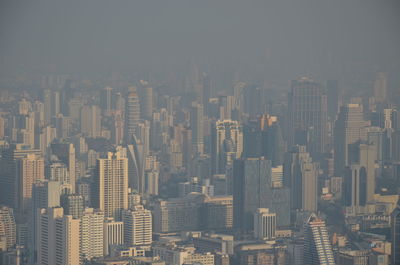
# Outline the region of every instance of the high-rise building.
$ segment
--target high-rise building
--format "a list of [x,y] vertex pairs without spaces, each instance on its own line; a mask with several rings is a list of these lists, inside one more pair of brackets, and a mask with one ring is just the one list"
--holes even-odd
[[275,239],[276,227],[276,214],[271,212],[270,213],[268,208],[258,208],[256,212],[254,214],[254,237],[258,239],[265,240],[271,240]]
[[44,170],[43,159],[40,158],[41,154],[40,150],[31,149],[31,145],[15,144],[6,149],[2,152],[2,156],[0,160],[0,203],[14,208],[18,208],[19,204],[23,205],[23,198],[26,197],[25,202],[28,202],[31,197],[31,193],[32,185],[36,179],[44,179]]
[[268,193],[270,185],[271,175],[271,161],[261,158],[252,158],[237,160],[234,161],[233,168],[233,189],[234,221],[234,226],[239,229],[248,230],[252,230],[253,226],[253,215],[258,208],[268,208]]
[[375,100],[378,103],[382,103],[386,100],[387,94],[387,78],[386,73],[380,72],[378,72],[374,84],[374,88],[373,93]]
[[39,155],[35,154],[28,154],[27,156],[16,161],[17,165],[16,169],[17,175],[17,191],[18,189],[16,200],[17,198],[17,208],[19,213],[23,215],[28,213],[31,209],[32,192],[32,188],[33,184],[37,181],[44,180],[44,162],[43,158]]
[[141,91],[141,95],[140,100],[141,104],[140,105],[140,109],[141,117],[146,120],[150,120],[152,119],[153,109],[153,100],[154,102],[153,93],[153,89],[151,86],[150,87],[146,81],[142,81],[143,88],[142,86]]
[[16,237],[16,224],[14,215],[13,210],[12,208],[5,206],[1,206],[0,209],[0,240],[1,242],[3,238],[5,243],[4,245],[5,249],[7,249],[13,247],[16,243],[17,242]]
[[121,211],[124,209],[128,209],[128,159],[122,156],[120,152],[113,153],[109,152],[106,158],[98,159],[95,170],[94,181],[92,189],[92,202],[94,206],[104,212],[106,217],[113,217],[119,221],[121,218]]
[[74,219],[69,215],[64,215],[62,208],[39,209],[38,220],[36,230],[37,228],[37,264],[44,265],[75,265],[80,264],[80,219]]
[[71,143],[67,143],[61,142],[59,143],[55,143],[51,144],[51,148],[52,154],[57,156],[59,160],[65,164],[67,166],[69,175],[70,184],[72,189],[72,193],[76,192],[75,191],[76,179],[76,163],[75,148],[73,144]]
[[81,257],[81,261],[87,261],[93,258],[103,256],[104,230],[104,213],[100,211],[96,211],[91,208],[86,208],[81,217],[80,230],[81,228],[80,241],[81,251],[80,249]]
[[327,107],[328,115],[331,121],[334,121],[339,110],[339,92],[338,81],[336,80],[328,80],[326,84],[327,103]]
[[100,106],[102,109],[105,116],[109,116],[111,115],[112,105],[112,94],[113,88],[109,87],[104,87],[106,88],[102,89],[100,96]]
[[190,125],[192,132],[192,150],[194,154],[203,154],[204,148],[204,131],[203,133],[204,127],[204,116],[203,118],[204,112],[203,105],[196,102],[193,102],[190,113]]
[[33,260],[37,255],[37,236],[38,230],[36,229],[38,220],[38,215],[40,215],[39,209],[46,208],[60,207],[60,198],[64,193],[69,193],[71,188],[70,184],[62,184],[61,182],[44,180],[39,182],[34,183],[32,191],[32,214],[30,226],[34,228],[29,231],[30,241],[30,248],[33,253],[31,257]]
[[290,152],[286,154],[284,166],[284,185],[291,188],[291,206],[293,210],[300,209],[313,212],[317,210],[317,179],[319,172],[319,168],[317,163],[314,163],[310,155],[306,150],[305,146],[294,146]]
[[99,107],[95,105],[86,105],[82,107],[80,116],[81,126],[81,130],[82,134],[88,137],[93,138],[100,137],[101,135],[101,112]]
[[125,244],[136,245],[150,245],[152,242],[152,215],[150,211],[146,209],[141,205],[136,205],[130,210],[124,210],[122,215],[122,219],[124,224],[124,240]]
[[325,225],[324,221],[313,214],[312,214],[307,221],[304,227],[304,253],[303,251],[304,264],[313,265],[335,265],[335,262],[332,247],[329,238],[328,232]]
[[226,168],[232,165],[234,160],[240,158],[242,154],[243,146],[243,134],[240,126],[237,121],[227,120],[217,120],[215,125],[212,129],[211,157],[212,169],[212,174],[221,174],[225,173]]
[[392,248],[391,253],[391,264],[395,265],[399,265],[400,263],[400,201],[399,199],[396,209],[392,212],[391,217],[391,244]]
[[105,256],[109,255],[111,246],[116,245],[120,245],[124,244],[124,223],[121,221],[115,221],[114,218],[106,218],[104,221],[103,230],[104,228],[103,237],[104,241],[103,242],[103,250],[104,256]]
[[344,191],[344,205],[347,206],[357,207],[358,206],[365,206],[367,201],[367,173],[365,167],[358,165],[352,165],[346,168],[344,172],[344,186],[343,184]]
[[353,103],[342,106],[334,127],[334,174],[337,176],[341,176],[345,167],[349,165],[349,145],[361,140],[367,140],[367,128],[370,124],[369,122],[364,120],[363,114],[363,110],[362,105],[356,103]]
[[291,89],[288,95],[288,120],[289,124],[288,131],[288,146],[297,145],[306,145],[308,150],[313,157],[317,158],[319,154],[324,153],[327,142],[327,99],[322,86],[318,83],[308,78],[304,77],[297,80],[292,80]]
[[64,210],[64,214],[73,216],[74,219],[78,219],[81,218],[85,210],[85,201],[83,196],[82,195],[72,194],[63,194],[60,200],[61,208],[62,206]]
[[136,92],[136,88],[130,88],[130,90],[126,99],[125,110],[125,135],[124,135],[126,144],[127,143],[131,143],[132,137],[134,135],[137,128],[136,128],[140,120],[140,107],[139,98]]

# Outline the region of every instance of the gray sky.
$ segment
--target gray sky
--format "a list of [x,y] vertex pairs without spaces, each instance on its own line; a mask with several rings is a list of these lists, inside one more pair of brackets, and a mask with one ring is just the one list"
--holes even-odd
[[72,73],[77,72],[138,71],[145,68],[154,71],[180,71],[189,60],[196,62],[201,68],[210,69],[233,68],[245,74],[255,73],[283,79],[292,79],[304,73],[333,79],[352,65],[361,63],[374,70],[381,70],[398,73],[400,68],[400,2],[395,0],[215,0],[5,0],[0,0],[0,70],[4,73],[15,71]]

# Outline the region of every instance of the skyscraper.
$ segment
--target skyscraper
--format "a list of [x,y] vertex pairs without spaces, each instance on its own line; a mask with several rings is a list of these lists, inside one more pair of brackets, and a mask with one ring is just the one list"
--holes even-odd
[[253,216],[258,208],[269,208],[268,195],[271,177],[271,161],[261,158],[252,158],[237,160],[234,161],[233,168],[233,194],[234,216],[234,227],[245,230],[251,230],[253,227]]
[[85,204],[84,197],[80,195],[72,194],[63,194],[60,199],[60,203],[63,208],[66,215],[71,215],[74,219],[78,219],[81,218],[85,210]]
[[122,215],[122,219],[124,224],[124,240],[125,244],[136,245],[150,245],[152,242],[152,215],[150,211],[146,209],[141,205],[136,205],[130,210],[124,210]]
[[400,263],[400,200],[399,200],[396,208],[391,215],[391,243],[392,247],[391,256],[391,264],[395,265],[399,265]]
[[75,265],[80,264],[80,219],[74,219],[69,215],[64,215],[62,208],[39,209],[38,221],[36,229],[38,230],[36,243],[38,251],[37,256],[37,264],[44,265]]
[[271,240],[275,239],[276,227],[276,214],[271,212],[270,213],[268,208],[259,208],[254,214],[254,237],[258,239],[265,240]]
[[380,72],[378,74],[377,72],[376,78],[374,83],[373,94],[376,102],[378,103],[382,103],[386,100],[387,94],[387,78],[386,73]]
[[111,115],[112,105],[112,94],[113,88],[109,87],[104,87],[106,88],[102,89],[100,96],[100,106],[102,109],[105,116],[109,116]]
[[284,166],[284,185],[291,188],[291,206],[293,210],[300,209],[307,211],[317,211],[317,179],[319,172],[318,164],[314,163],[310,155],[306,150],[305,146],[294,146],[290,152],[286,154]]
[[313,214],[309,218],[304,227],[304,254],[303,252],[304,260],[304,264],[311,265],[335,265],[332,247],[329,238],[328,232],[325,225],[324,221]]
[[237,121],[229,120],[217,120],[215,125],[212,129],[211,160],[212,168],[212,174],[220,174],[225,173],[226,167],[232,165],[234,160],[240,158],[242,153],[243,147],[243,134],[240,126]]
[[190,125],[192,132],[192,149],[194,154],[203,154],[204,149],[204,145],[203,126],[204,121],[203,117],[204,113],[203,105],[196,102],[195,101],[192,105],[190,115]]
[[91,106],[86,105],[82,107],[81,112],[80,118],[81,122],[81,130],[82,134],[88,137],[94,138],[102,136],[101,135],[101,112],[99,107],[95,105],[91,105]]
[[349,165],[349,145],[354,143],[360,140],[366,140],[367,136],[367,132],[366,127],[370,126],[369,122],[365,121],[363,115],[363,110],[362,105],[354,103],[342,106],[334,127],[334,174],[337,176],[341,176],[345,167],[345,166]]
[[98,159],[96,164],[92,194],[92,199],[94,206],[104,212],[106,217],[113,217],[119,221],[121,218],[121,211],[124,209],[128,209],[128,159],[122,156],[122,154],[118,152],[115,153],[109,152],[106,158]]
[[104,236],[103,238],[104,230],[104,213],[100,211],[96,211],[91,208],[86,208],[81,217],[80,229],[81,261],[90,260],[96,257],[103,257],[103,250]]
[[125,135],[124,133],[125,141],[126,143],[130,143],[132,138],[132,137],[135,133],[136,128],[140,120],[140,109],[139,98],[136,92],[136,88],[133,87],[129,89],[129,90],[125,105]]
[[327,98],[321,85],[308,78],[304,77],[297,80],[292,80],[291,89],[288,95],[288,119],[289,125],[288,130],[288,145],[289,147],[296,144],[302,145],[306,145],[308,150],[313,157],[317,159],[317,155],[325,152],[325,146],[327,143]]

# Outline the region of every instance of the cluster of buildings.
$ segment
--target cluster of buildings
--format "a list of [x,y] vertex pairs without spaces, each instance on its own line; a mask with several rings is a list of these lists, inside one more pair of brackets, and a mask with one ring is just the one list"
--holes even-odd
[[8,265],[152,264],[159,265],[318,265],[395,265],[400,263],[400,106],[390,100],[385,73],[379,73],[371,84],[371,93],[354,97],[342,92],[337,81],[329,81],[324,85],[308,78],[294,79],[287,94],[270,97],[267,88],[238,82],[227,92],[217,94],[207,74],[194,74],[181,92],[141,80],[134,86],[87,88],[84,83],[67,79],[25,91],[1,90],[0,96],[0,263]]

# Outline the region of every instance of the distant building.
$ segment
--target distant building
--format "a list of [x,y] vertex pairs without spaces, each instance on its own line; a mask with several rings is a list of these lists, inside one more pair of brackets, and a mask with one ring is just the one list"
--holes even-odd
[[400,264],[400,201],[399,199],[397,207],[393,212],[391,215],[391,240],[392,245],[391,258],[391,264],[397,265]]

